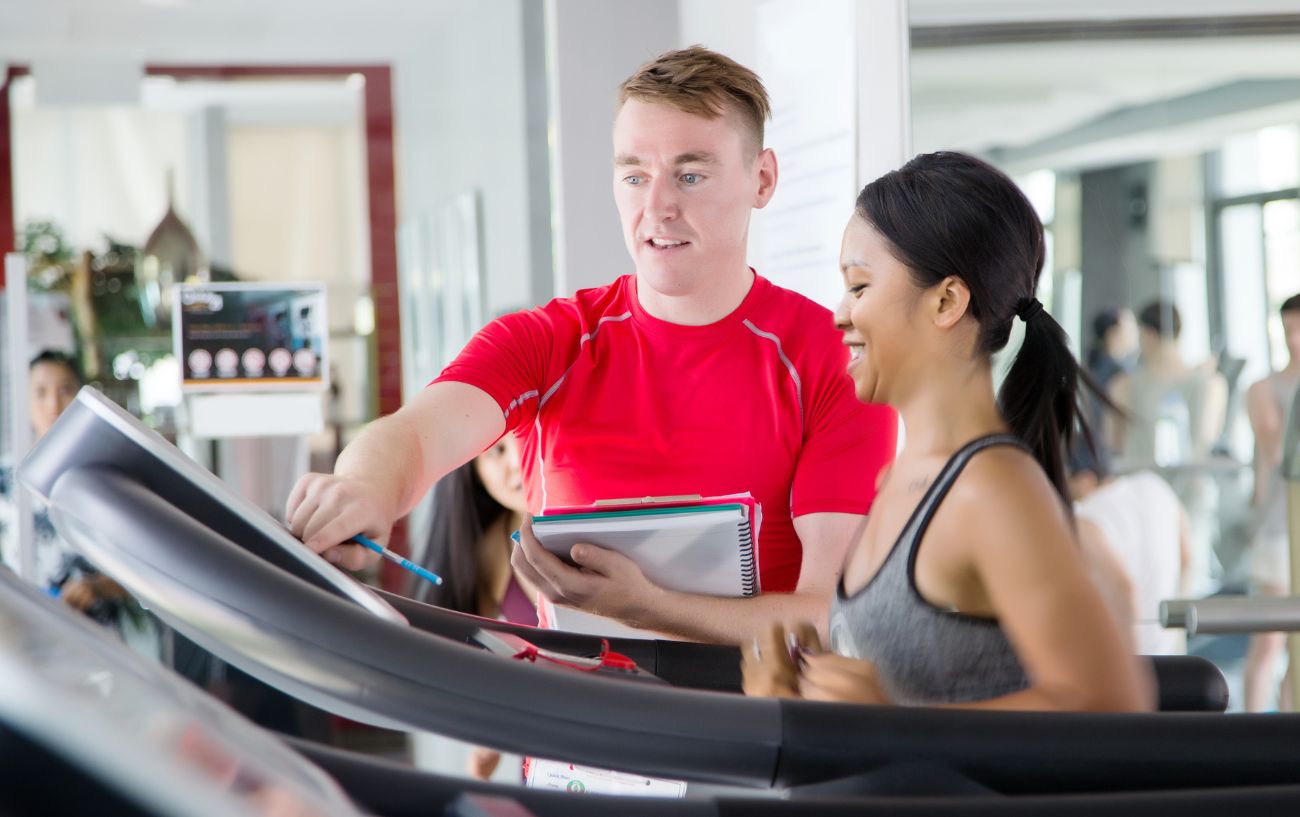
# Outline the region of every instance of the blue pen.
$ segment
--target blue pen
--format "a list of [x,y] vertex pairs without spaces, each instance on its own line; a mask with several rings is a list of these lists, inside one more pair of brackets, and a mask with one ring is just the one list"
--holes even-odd
[[361,534],[357,534],[349,540],[378,553],[383,557],[399,565],[409,571],[435,584],[442,584],[442,578],[436,574],[408,560],[396,553],[382,546]]

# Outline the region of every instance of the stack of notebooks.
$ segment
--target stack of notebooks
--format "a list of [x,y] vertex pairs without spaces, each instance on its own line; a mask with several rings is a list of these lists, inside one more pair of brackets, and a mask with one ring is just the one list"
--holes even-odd
[[[583,507],[551,509],[532,520],[534,536],[550,551],[567,559],[573,544],[586,543],[619,551],[636,562],[648,579],[661,587],[686,593],[731,597],[753,596],[760,592],[755,547],[761,521],[759,506],[748,494],[728,497],[626,500]],[[599,616],[549,604],[544,600],[538,614],[541,624],[551,628],[609,636],[644,637],[648,634]]]

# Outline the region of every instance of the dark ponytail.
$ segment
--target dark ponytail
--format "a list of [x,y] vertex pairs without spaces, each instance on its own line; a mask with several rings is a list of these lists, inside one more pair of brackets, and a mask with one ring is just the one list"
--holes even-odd
[[1003,383],[998,399],[1003,416],[1016,434],[1028,444],[1062,497],[1069,500],[1065,462],[1068,451],[1074,450],[1076,428],[1082,433],[1090,450],[1095,454],[1092,436],[1080,398],[1079,382],[1083,381],[1100,394],[1069,349],[1067,335],[1050,314],[1041,311],[1036,315],[1026,317],[1023,342]]
[[1026,442],[1062,497],[1068,499],[1064,461],[1078,428],[1091,445],[1092,438],[1080,400],[1080,379],[1096,390],[1071,353],[1065,332],[1034,297],[1046,254],[1042,224],[1028,199],[1004,173],[979,159],[955,151],[919,155],[865,187],[857,200],[857,212],[889,242],[897,259],[909,269],[914,283],[925,290],[951,276],[963,280],[971,294],[969,312],[979,325],[977,354],[991,355],[1006,346],[1016,317],[1025,318],[1025,338],[998,396],[1002,414],[1016,435]]

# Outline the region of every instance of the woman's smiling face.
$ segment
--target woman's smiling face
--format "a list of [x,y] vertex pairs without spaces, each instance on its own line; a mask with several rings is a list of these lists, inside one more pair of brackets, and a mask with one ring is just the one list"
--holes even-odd
[[891,393],[916,351],[916,335],[912,319],[921,290],[913,284],[909,270],[894,257],[885,238],[856,212],[850,219],[843,236],[840,262],[845,292],[835,313],[836,326],[844,333],[844,344],[850,348],[850,361],[847,371],[855,383],[856,396],[862,402],[889,403]]

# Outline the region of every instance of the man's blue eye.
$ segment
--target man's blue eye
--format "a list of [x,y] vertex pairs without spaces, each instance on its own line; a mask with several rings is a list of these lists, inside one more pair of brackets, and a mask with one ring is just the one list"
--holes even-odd
[[697,184],[701,180],[700,174],[688,173],[682,175],[681,178],[683,182],[689,185]]
[[630,185],[639,185],[642,177],[636,176],[629,176],[625,177],[624,181]]

